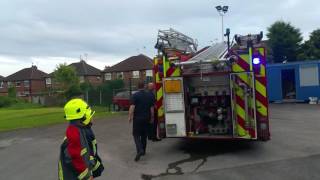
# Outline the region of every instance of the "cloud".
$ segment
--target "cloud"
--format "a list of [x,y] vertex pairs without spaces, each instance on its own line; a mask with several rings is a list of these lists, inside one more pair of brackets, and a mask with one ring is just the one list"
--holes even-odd
[[283,20],[291,22],[295,26],[300,28],[306,39],[310,32],[318,27],[318,18],[320,14],[320,6],[311,6],[319,3],[315,0],[286,0],[282,1],[276,0],[263,1],[249,0],[244,1],[232,0],[200,0],[196,1],[176,0],[138,0],[134,1],[128,0],[120,0],[116,1],[108,0],[27,0],[11,0],[9,1],[0,1],[0,6],[2,10],[0,18],[0,55],[7,58],[5,64],[0,64],[0,75],[7,75],[19,70],[20,66],[11,66],[9,61],[26,63],[29,67],[33,61],[37,61],[40,67],[48,72],[52,71],[61,58],[68,63],[78,59],[80,54],[89,53],[88,61],[94,63],[99,69],[103,69],[104,65],[112,65],[125,58],[139,53],[143,53],[151,57],[156,53],[154,46],[158,30],[172,27],[190,36],[199,40],[200,47],[206,46],[216,39],[221,39],[221,20],[215,9],[215,5],[230,5],[229,11],[225,16],[225,27],[231,28],[232,34],[242,34],[264,32],[275,20]]

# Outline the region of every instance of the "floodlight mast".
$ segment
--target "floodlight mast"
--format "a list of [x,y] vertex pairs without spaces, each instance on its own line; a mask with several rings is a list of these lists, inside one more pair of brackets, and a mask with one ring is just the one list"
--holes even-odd
[[224,18],[223,20],[224,15],[228,12],[229,6],[222,6],[220,5],[215,7],[221,17],[222,23],[222,37],[221,41],[224,42]]

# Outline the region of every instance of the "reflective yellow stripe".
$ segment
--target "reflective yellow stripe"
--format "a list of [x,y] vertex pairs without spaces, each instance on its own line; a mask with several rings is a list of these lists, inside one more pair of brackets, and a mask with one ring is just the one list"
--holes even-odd
[[180,75],[180,69],[177,67],[175,67],[174,73],[170,76],[175,77],[181,76]]
[[264,51],[265,53],[264,48],[259,48],[259,53],[263,56],[265,56]]
[[267,76],[266,75],[266,70],[264,65],[262,63],[260,66],[260,75],[263,77]]
[[250,71],[254,70],[253,69],[252,58],[252,49],[253,48],[249,47],[249,62],[248,62],[250,66]]
[[93,148],[93,152],[95,156],[97,152],[96,146],[97,142],[95,138],[92,142]]
[[99,167],[101,164],[99,161],[97,161],[95,167],[94,165],[93,171],[96,171]]
[[164,114],[164,109],[162,105],[158,110],[158,117],[162,117]]
[[90,156],[90,161],[95,159],[94,158],[93,156]]
[[157,100],[160,100],[163,96],[163,91],[162,86],[157,92]]
[[236,107],[238,116],[239,115],[245,122],[246,120],[245,115],[245,111],[242,107],[237,104]]
[[258,91],[262,96],[266,97],[266,87],[257,80],[255,81],[256,83],[256,91]]
[[243,99],[244,93],[242,87],[241,89],[238,85],[234,85],[238,88],[236,91],[236,96],[237,94],[240,98],[241,96],[241,99]]
[[87,149],[85,148],[81,150],[81,156],[83,156],[86,152],[87,154]]
[[250,64],[249,59],[249,55],[247,54],[243,54],[241,55],[240,56],[241,60],[242,59],[249,64]]
[[243,130],[243,126],[242,128],[238,123],[237,127],[238,131],[238,134],[240,137],[250,139],[251,137],[250,136],[244,128]]
[[59,166],[58,164],[59,170],[59,180],[64,180],[63,173],[62,164],[61,166],[61,161],[59,161]]
[[86,177],[89,171],[88,168],[82,172],[78,177],[79,180],[81,180]]
[[260,101],[256,101],[256,104],[258,112],[262,113],[261,114],[261,115],[266,116],[267,116],[267,107],[264,106]]
[[244,72],[245,70],[237,64],[235,64],[237,63],[233,64],[232,68],[233,72]]
[[97,143],[96,139],[95,139],[91,142],[96,145]]
[[248,78],[249,75],[245,73],[241,73],[243,74],[239,74],[238,77],[247,84],[251,87],[252,87],[251,82],[249,80],[249,76]]

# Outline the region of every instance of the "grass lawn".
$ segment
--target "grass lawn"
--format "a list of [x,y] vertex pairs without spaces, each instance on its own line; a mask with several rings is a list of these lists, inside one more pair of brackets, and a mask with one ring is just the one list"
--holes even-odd
[[[12,108],[0,108],[0,131],[6,131],[15,129],[36,127],[61,123],[65,122],[63,108],[61,107],[52,107],[48,108],[44,107],[34,107],[26,108],[14,107]],[[93,107],[92,109],[96,111],[94,118],[97,119],[109,116],[114,115],[113,113],[107,111],[105,107]]]

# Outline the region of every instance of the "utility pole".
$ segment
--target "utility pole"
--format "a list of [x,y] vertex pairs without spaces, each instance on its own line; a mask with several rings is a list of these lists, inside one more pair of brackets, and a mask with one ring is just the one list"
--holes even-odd
[[228,11],[229,6],[224,6],[218,5],[220,6],[216,6],[216,8],[218,12],[221,17],[222,27],[222,37],[221,41],[224,42],[224,20],[223,18],[224,16]]

